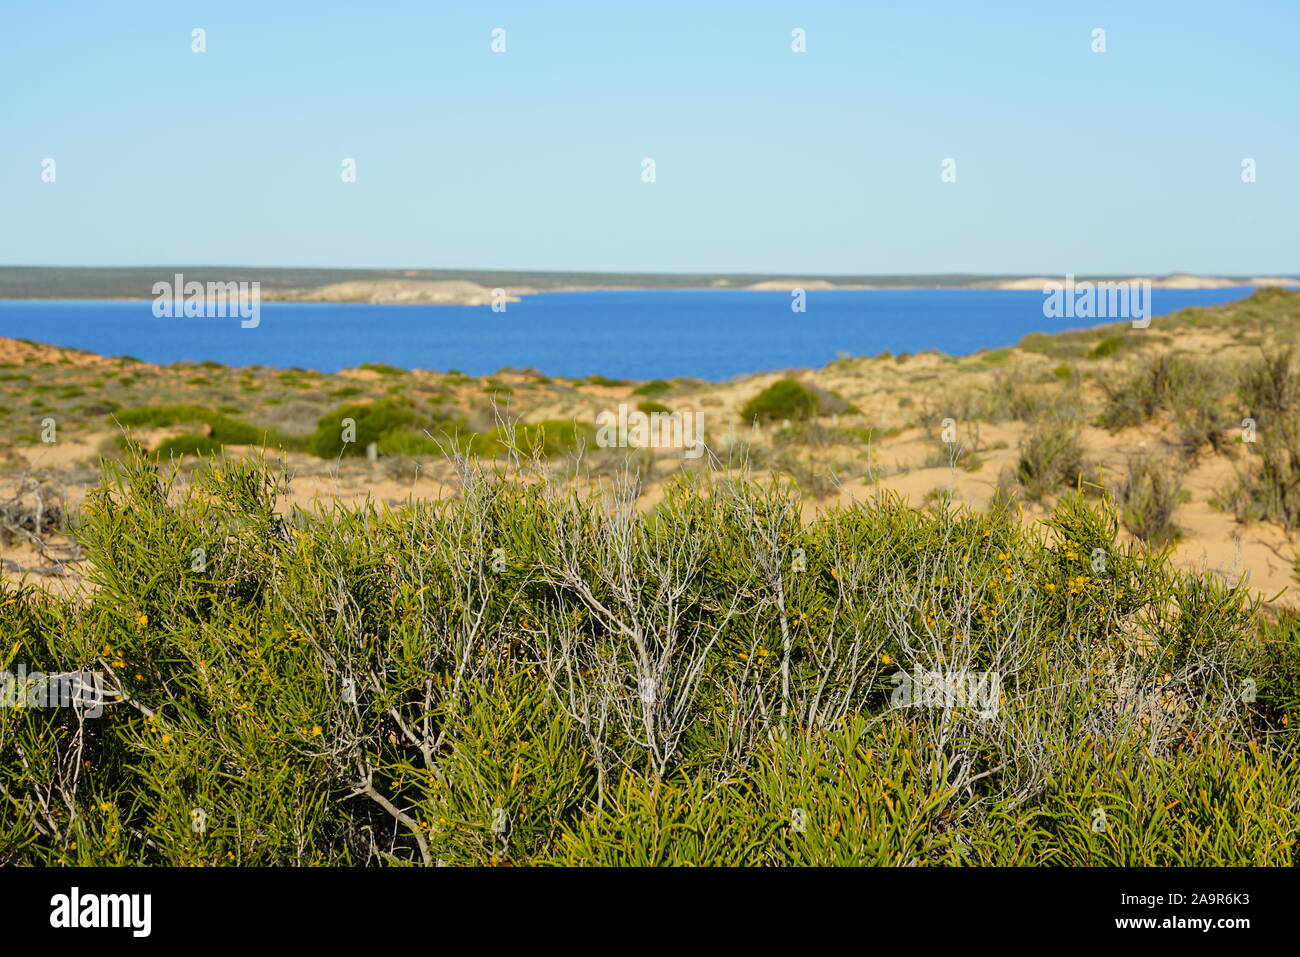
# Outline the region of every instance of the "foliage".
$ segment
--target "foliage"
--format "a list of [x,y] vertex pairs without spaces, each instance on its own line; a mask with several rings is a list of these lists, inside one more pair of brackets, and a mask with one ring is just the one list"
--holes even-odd
[[1127,475],[1116,491],[1116,497],[1124,525],[1131,533],[1151,545],[1159,547],[1172,543],[1180,536],[1180,530],[1172,519],[1181,491],[1181,479],[1173,463],[1142,454],[1130,456]]
[[146,427],[157,428],[181,425],[200,424],[208,426],[210,438],[222,445],[248,445],[296,447],[296,442],[270,429],[261,429],[217,411],[200,406],[171,404],[143,406],[118,410],[112,416],[114,423],[124,427]]
[[[309,451],[322,458],[334,458],[342,455],[363,456],[371,443],[378,443],[391,434],[412,425],[416,419],[415,408],[408,402],[396,399],[384,399],[379,401],[346,404],[321,417],[308,443]],[[345,435],[348,419],[354,424],[354,434],[348,439]]]
[[1054,420],[1045,422],[1029,432],[1022,441],[1020,455],[1016,469],[1016,477],[1030,499],[1038,500],[1062,487],[1077,483],[1083,470],[1083,453],[1079,437],[1079,430],[1067,421]]
[[[1295,712],[1294,628],[1283,650],[1258,644],[1247,590],[1175,571],[1140,545],[1120,545],[1115,512],[1068,495],[1044,531],[943,506],[915,511],[889,495],[807,520],[792,486],[686,474],[643,516],[620,485],[591,497],[464,458],[459,494],[391,509],[371,505],[309,514],[281,508],[285,477],[256,462],[209,460],[187,478],[140,455],[107,469],[72,530],[88,556],[93,588],[71,595],[0,585],[1,669],[57,674],[86,668],[103,674],[109,699],[98,719],[68,708],[0,707],[0,863],[105,865],[620,864],[1293,864],[1300,776],[1286,715]],[[999,674],[998,691],[981,703],[897,700],[902,673]],[[1240,693],[1247,677],[1260,685],[1258,701]]]
[[747,423],[758,421],[762,423],[779,422],[784,420],[799,421],[813,418],[818,413],[818,396],[796,380],[788,378],[776,381],[741,406],[740,417]]

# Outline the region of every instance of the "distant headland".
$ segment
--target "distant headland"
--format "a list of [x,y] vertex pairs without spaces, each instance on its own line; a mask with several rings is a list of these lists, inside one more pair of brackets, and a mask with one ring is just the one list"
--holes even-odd
[[[952,288],[1010,290],[1041,290],[1053,277],[1037,276],[970,274],[781,275],[734,273],[621,273],[431,269],[381,270],[230,266],[167,266],[140,267],[0,266],[0,299],[149,299],[153,282],[178,272],[198,282],[259,282],[264,301],[408,304],[486,305],[503,296],[509,300],[542,293],[563,291],[709,289],[779,291],[800,288],[811,291]],[[1178,273],[1162,276],[1077,275],[1077,281],[1149,281],[1153,288],[1194,289],[1245,286],[1300,286],[1296,276],[1211,276]]]

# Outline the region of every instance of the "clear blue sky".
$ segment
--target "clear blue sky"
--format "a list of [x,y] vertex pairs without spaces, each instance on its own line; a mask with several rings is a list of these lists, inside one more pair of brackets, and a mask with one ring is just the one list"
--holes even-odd
[[[979,272],[1047,274],[1117,272],[1297,273],[1300,263],[1300,2],[1271,2],[785,2],[269,3],[7,3],[0,25],[0,264],[152,265],[156,264],[810,273]],[[507,53],[490,52],[492,28],[507,29]],[[207,53],[191,53],[191,28],[207,30]],[[340,182],[342,158],[356,158],[358,182]],[[940,182],[940,161],[957,159],[957,183]],[[1241,183],[1242,158],[1258,161],[1258,182]],[[792,28],[807,30],[807,53],[790,52]],[[641,158],[656,159],[657,183],[641,182]],[[40,182],[43,158],[57,160],[57,183]],[[1106,29],[1107,53],[1090,51],[1092,28]]]

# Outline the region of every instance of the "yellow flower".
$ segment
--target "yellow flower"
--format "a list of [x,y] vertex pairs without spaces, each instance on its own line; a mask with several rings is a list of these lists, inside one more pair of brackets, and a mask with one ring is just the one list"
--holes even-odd
[[320,736],[322,733],[322,729],[320,725],[314,725],[312,729],[312,736]]
[[162,744],[169,744],[173,738],[168,734],[163,734],[161,740]]
[[138,627],[142,629],[148,625],[149,619],[146,613],[142,612],[136,616],[136,623]]
[[892,657],[887,654],[883,654],[881,657],[881,662],[886,665],[894,663]]

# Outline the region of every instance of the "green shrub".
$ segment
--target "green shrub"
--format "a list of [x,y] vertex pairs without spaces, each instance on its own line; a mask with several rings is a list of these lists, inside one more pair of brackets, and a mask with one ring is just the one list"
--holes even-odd
[[1022,441],[1020,454],[1016,469],[1016,477],[1030,499],[1039,500],[1065,486],[1076,484],[1084,468],[1082,448],[1077,427],[1062,421],[1049,421],[1030,431]]
[[[388,435],[412,425],[416,419],[415,409],[407,402],[395,399],[386,399],[368,403],[346,404],[321,417],[314,432],[308,441],[308,450],[320,458],[335,458],[341,455],[362,456],[371,443],[378,443]],[[345,420],[351,420],[355,427],[355,434],[350,441],[344,441]]]
[[657,379],[645,382],[633,391],[633,395],[640,395],[649,398],[656,398],[672,390],[672,384],[664,380]]
[[437,456],[443,452],[447,446],[443,445],[426,433],[413,430],[401,430],[388,433],[378,441],[378,452],[386,456],[404,456],[412,458],[425,458]]
[[1264,728],[1273,733],[1293,731],[1300,727],[1300,616],[1294,610],[1284,609],[1278,612],[1276,617],[1262,628],[1259,657],[1251,670],[1253,683],[1250,688],[1256,695],[1256,711]]
[[1208,440],[1219,451],[1223,445],[1219,436],[1222,399],[1227,389],[1227,381],[1220,367],[1211,360],[1200,360],[1164,352],[1141,361],[1128,376],[1099,380],[1107,396],[1098,424],[1113,431],[1142,424],[1164,409],[1173,412],[1180,420],[1180,442],[1190,455]]
[[549,850],[561,835],[565,823],[579,816],[595,794],[595,773],[585,758],[578,731],[554,699],[540,670],[523,668],[497,673],[467,689],[465,704],[446,710],[445,734],[454,743],[436,775],[422,785],[420,799],[429,810],[430,852],[447,864],[478,866],[533,859]]
[[589,423],[560,420],[547,420],[537,423],[518,423],[512,427],[498,426],[473,445],[471,450],[476,454],[488,456],[502,455],[514,450],[525,456],[529,456],[535,451],[544,456],[563,456],[577,451],[584,446],[590,446],[594,441],[596,433],[595,427]]
[[626,380],[618,379],[614,379],[598,374],[589,376],[585,379],[581,380],[584,384],[607,388],[615,388],[624,387],[629,384]]
[[1087,352],[1086,359],[1095,360],[1109,357],[1122,349],[1126,340],[1121,336],[1107,336],[1099,341]]
[[990,832],[974,843],[970,863],[1070,866],[1075,867],[1182,867],[1200,865],[1295,866],[1295,825],[1287,821],[1284,810],[1295,785],[1287,780],[1298,770],[1294,757],[1278,757],[1253,745],[1237,751],[1213,742],[1169,756],[1153,757],[1136,750],[1125,753],[1100,753],[1088,743],[1073,746],[1043,795],[1027,804],[997,812]]
[[1276,352],[1263,354],[1260,359],[1246,365],[1239,374],[1237,390],[1245,406],[1248,416],[1255,419],[1258,427],[1263,428],[1270,426],[1276,421],[1300,409],[1300,378],[1294,367],[1294,348],[1289,347]]
[[813,418],[818,412],[818,396],[796,380],[787,378],[773,383],[745,403],[740,410],[741,418],[748,423],[758,421],[763,423],[778,422],[786,420],[799,421]]
[[988,389],[969,393],[958,400],[949,402],[942,415],[949,415],[960,421],[1000,422],[1008,418],[1032,423],[1048,417],[1060,420],[1073,420],[1078,417],[1083,403],[1076,376],[1068,375],[1065,386],[1026,385],[1013,377],[999,375]]
[[1018,346],[1022,351],[1039,354],[1058,359],[1079,359],[1084,357],[1088,350],[1087,345],[1063,333],[1049,334],[1035,332],[1028,334],[1021,339]]
[[273,445],[292,441],[271,429],[262,429],[206,407],[190,405],[152,405],[117,410],[112,416],[114,423],[127,427],[140,426],[157,428],[184,425],[202,424],[210,427],[210,438],[223,445]]
[[[66,708],[0,708],[0,865],[314,866],[478,864],[1294,865],[1300,778],[1293,729],[1294,642],[1258,649],[1251,595],[1120,542],[1115,512],[1068,495],[1043,526],[946,506],[915,511],[893,495],[813,514],[789,483],[757,484],[702,472],[671,485],[651,513],[636,512],[619,496],[579,496],[539,475],[465,461],[456,493],[395,508],[338,506],[310,513],[279,508],[287,477],[257,461],[203,461],[184,484],[158,463],[139,457],[108,467],[70,529],[86,553],[90,588],[65,592],[0,581],[0,671],[100,671],[110,690],[102,718],[83,718]],[[925,675],[986,675],[980,699],[936,699]],[[1241,694],[1245,678],[1258,680],[1259,700]]]
[[1106,394],[1106,402],[1097,424],[1112,431],[1144,423],[1167,403],[1169,387],[1168,382],[1174,361],[1170,354],[1163,353],[1143,362],[1133,374],[1125,378],[1102,378],[1098,380]]
[[1277,521],[1289,529],[1300,525],[1300,415],[1292,413],[1281,416],[1273,415],[1268,428],[1258,432],[1256,442],[1245,446],[1251,453],[1249,466],[1237,475],[1232,484],[1218,497],[1217,504],[1234,512],[1239,521]]
[[415,458],[443,457],[457,450],[473,452],[484,444],[485,437],[473,432],[463,418],[454,418],[438,422],[423,430],[401,429],[387,433],[378,441],[378,450],[382,455]]
[[218,440],[206,435],[182,435],[165,440],[154,451],[162,461],[167,461],[173,458],[184,456],[190,457],[218,455],[222,453],[225,446]]
[[1150,545],[1161,547],[1177,540],[1181,533],[1173,518],[1182,487],[1178,468],[1171,462],[1142,454],[1130,456],[1127,475],[1116,491],[1116,497],[1123,523],[1129,532]]

